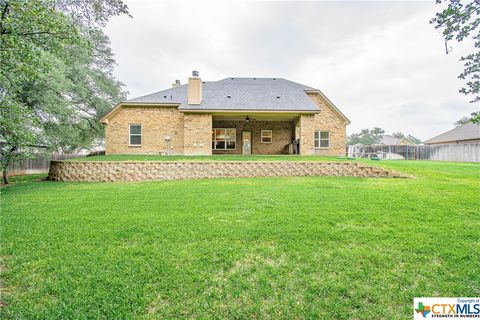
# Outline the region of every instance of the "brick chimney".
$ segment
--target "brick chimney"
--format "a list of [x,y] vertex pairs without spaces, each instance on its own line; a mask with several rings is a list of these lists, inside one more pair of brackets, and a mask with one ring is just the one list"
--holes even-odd
[[198,71],[193,71],[192,73],[192,77],[189,77],[188,82],[188,104],[192,105],[196,105],[201,104],[202,100],[202,80],[200,79]]

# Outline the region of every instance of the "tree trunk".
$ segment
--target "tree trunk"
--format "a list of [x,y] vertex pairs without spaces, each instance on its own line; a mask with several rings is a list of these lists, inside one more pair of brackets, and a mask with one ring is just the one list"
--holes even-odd
[[8,173],[8,168],[11,162],[13,157],[12,154],[18,149],[15,147],[13,147],[9,149],[9,152],[3,153],[2,151],[2,161],[1,166],[2,164],[3,178],[4,184],[9,184]]
[[9,184],[8,173],[8,166],[7,166],[3,168],[3,178],[4,184]]

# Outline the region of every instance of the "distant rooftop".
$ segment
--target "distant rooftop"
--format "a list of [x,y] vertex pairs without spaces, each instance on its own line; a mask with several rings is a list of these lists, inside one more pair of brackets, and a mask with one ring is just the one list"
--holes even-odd
[[427,144],[440,143],[447,143],[451,142],[471,140],[480,139],[480,126],[471,122],[470,122],[445,132],[424,142]]
[[307,90],[319,90],[314,88],[300,84],[281,78],[238,78],[232,77],[217,81],[203,82],[203,94],[202,103],[198,105],[189,105],[187,102],[187,93],[188,85],[182,85],[140,97],[128,100],[129,103],[136,102],[140,103],[179,104],[179,110],[255,110],[278,111],[310,111],[317,112],[321,109],[309,98],[305,92]]
[[395,137],[391,135],[384,135],[381,140],[380,143],[380,144],[387,145],[398,145],[400,144],[402,139]]
[[399,138],[392,135],[383,135],[383,136],[379,144],[384,145],[413,145],[416,143],[414,143],[407,138]]

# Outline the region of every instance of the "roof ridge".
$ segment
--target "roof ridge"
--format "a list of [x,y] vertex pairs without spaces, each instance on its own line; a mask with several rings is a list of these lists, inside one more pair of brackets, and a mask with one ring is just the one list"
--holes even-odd
[[150,96],[160,94],[167,91],[176,91],[176,89],[180,89],[182,87],[187,86],[187,84],[181,84],[181,85],[174,87],[162,90],[148,94],[140,96],[126,100],[125,102],[130,102],[128,101],[140,99]]
[[247,77],[241,76],[229,76],[225,78],[220,80],[232,79],[279,79],[286,80],[285,78],[277,77],[261,77],[251,76]]

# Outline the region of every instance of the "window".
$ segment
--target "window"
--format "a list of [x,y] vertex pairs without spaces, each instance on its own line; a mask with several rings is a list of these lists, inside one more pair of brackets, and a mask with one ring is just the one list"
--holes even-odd
[[130,124],[129,127],[129,145],[132,146],[141,146],[142,140],[141,124]]
[[272,143],[272,130],[261,130],[261,143]]
[[316,131],[315,134],[314,142],[315,144],[315,148],[330,148],[330,133],[327,131]]
[[212,132],[212,150],[236,150],[236,128],[215,128]]

